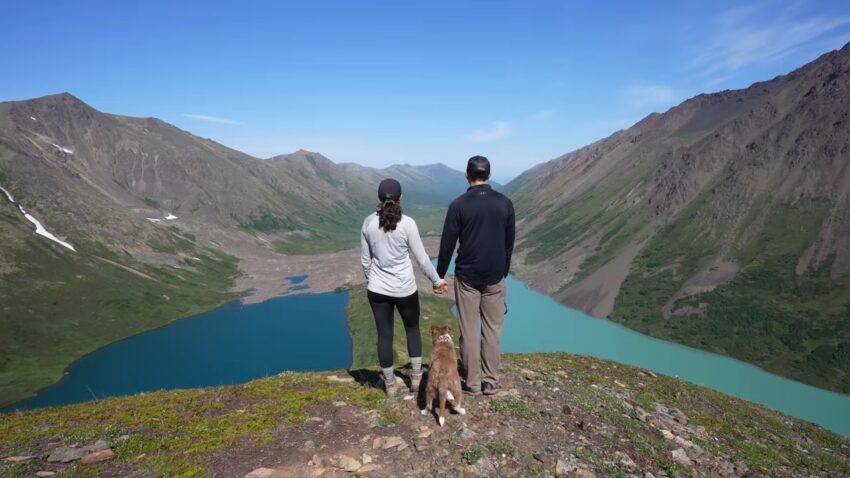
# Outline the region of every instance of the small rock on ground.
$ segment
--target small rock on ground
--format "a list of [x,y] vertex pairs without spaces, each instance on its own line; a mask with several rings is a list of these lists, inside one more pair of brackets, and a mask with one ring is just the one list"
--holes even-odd
[[266,468],[261,467],[256,469],[245,475],[245,478],[269,478],[275,471],[274,469]]
[[671,456],[675,462],[685,466],[691,466],[692,462],[688,456],[683,448],[679,448],[672,451]]
[[115,457],[115,453],[110,449],[106,449],[87,454],[81,458],[81,462],[84,464],[92,464],[99,463],[110,460]]
[[29,455],[23,455],[19,456],[11,456],[4,459],[5,462],[10,463],[21,463],[29,461],[35,458],[35,456]]
[[338,455],[331,460],[331,462],[334,466],[347,472],[353,472],[357,471],[362,467],[362,463],[356,459],[346,455]]

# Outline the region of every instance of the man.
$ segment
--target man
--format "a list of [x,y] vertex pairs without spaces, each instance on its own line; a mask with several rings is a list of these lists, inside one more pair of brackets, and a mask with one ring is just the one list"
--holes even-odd
[[495,394],[500,389],[497,373],[500,362],[500,338],[506,310],[505,279],[509,272],[515,236],[515,216],[512,201],[486,183],[492,175],[489,160],[482,156],[474,156],[468,160],[466,176],[470,186],[466,192],[451,203],[447,212],[441,240],[437,272],[440,278],[445,278],[455,246],[460,241],[455,266],[455,292],[461,336],[461,359],[465,373],[465,392],[470,396]]

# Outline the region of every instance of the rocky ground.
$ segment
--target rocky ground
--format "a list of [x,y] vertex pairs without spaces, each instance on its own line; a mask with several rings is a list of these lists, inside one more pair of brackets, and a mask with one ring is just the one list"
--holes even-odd
[[441,428],[433,416],[421,417],[422,396],[408,395],[387,400],[374,386],[378,374],[364,370],[345,373],[285,374],[231,387],[154,393],[0,417],[0,476],[194,476],[264,478],[319,476],[506,476],[639,477],[824,476],[837,477],[850,475],[850,440],[770,410],[674,379],[607,361],[563,354],[508,355],[503,366],[503,389],[499,396],[467,400],[465,416],[452,414]]

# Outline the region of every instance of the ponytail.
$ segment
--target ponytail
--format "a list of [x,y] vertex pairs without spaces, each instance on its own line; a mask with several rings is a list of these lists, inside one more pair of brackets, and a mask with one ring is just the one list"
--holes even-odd
[[398,223],[402,217],[402,209],[398,199],[391,197],[385,197],[379,205],[377,212],[379,219],[379,226],[386,232],[390,232],[395,230]]

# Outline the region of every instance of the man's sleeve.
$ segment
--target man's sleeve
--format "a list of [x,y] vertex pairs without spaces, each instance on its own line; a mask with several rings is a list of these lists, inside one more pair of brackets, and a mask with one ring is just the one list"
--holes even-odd
[[508,208],[509,212],[506,227],[505,241],[506,253],[506,257],[505,278],[509,274],[510,270],[512,254],[515,240],[515,214],[512,202],[508,199]]
[[460,227],[458,210],[453,202],[447,210],[446,216],[442,233],[438,260],[437,273],[440,278],[445,278],[458,238]]

